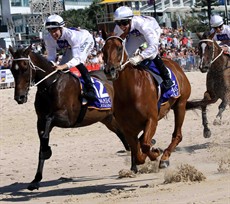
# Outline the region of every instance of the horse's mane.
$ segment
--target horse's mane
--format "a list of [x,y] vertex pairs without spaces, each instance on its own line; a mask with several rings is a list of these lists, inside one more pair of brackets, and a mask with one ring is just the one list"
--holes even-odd
[[36,53],[32,51],[30,52],[30,56],[34,63],[36,63],[37,66],[42,67],[48,67],[48,68],[52,67],[51,63],[49,63],[49,61],[42,55],[38,53]]
[[197,35],[200,40],[207,39],[213,39],[213,38],[215,34],[215,32],[211,33],[210,31],[206,31],[202,34],[197,32],[196,35],[197,33]]
[[208,39],[210,35],[210,31],[205,31],[202,36],[202,39]]

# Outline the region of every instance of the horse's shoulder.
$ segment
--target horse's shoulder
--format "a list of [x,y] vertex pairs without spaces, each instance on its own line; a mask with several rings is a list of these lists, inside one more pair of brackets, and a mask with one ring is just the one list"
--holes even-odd
[[103,70],[98,70],[96,71],[91,71],[90,74],[91,77],[94,77],[101,81],[108,81],[105,74]]

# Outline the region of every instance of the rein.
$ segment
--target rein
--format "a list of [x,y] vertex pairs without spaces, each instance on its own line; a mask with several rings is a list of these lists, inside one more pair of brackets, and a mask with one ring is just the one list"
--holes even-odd
[[111,36],[107,38],[105,42],[106,43],[109,39],[116,38],[120,40],[121,40],[123,48],[122,51],[122,57],[121,59],[118,67],[116,67],[116,70],[121,71],[125,68],[125,66],[131,61],[127,60],[127,61],[123,63],[124,57],[125,51],[126,53],[125,46],[125,39],[124,41],[121,37],[117,36]]
[[213,63],[222,55],[223,51],[222,49],[221,51],[215,58],[215,45],[213,40],[209,39],[204,39],[199,41],[200,42],[212,42],[213,46],[212,61],[211,59],[210,65]]
[[[23,61],[21,60],[29,61],[30,68],[36,71],[37,70],[39,70],[43,72],[47,72],[46,71],[39,67],[33,64],[33,63],[30,57],[28,55],[28,58],[21,58],[13,59],[13,61]],[[58,70],[55,70],[49,74],[45,77],[32,86],[33,87],[37,86],[38,85],[42,82],[48,78],[52,75],[56,73]],[[32,83],[32,73],[30,70],[30,87]]]

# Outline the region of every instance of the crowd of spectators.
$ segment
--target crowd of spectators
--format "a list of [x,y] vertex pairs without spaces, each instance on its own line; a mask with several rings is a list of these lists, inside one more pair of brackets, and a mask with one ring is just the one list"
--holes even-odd
[[190,35],[192,35],[188,32],[185,32],[181,29],[166,28],[162,28],[163,32],[161,35],[160,40],[159,50],[161,54],[161,56],[168,58],[170,58],[178,63],[184,70],[185,71],[189,71],[196,70],[198,66],[199,62],[199,57],[197,53],[197,47],[193,45],[193,40]]
[[[162,57],[169,58],[170,58],[178,63],[182,67],[184,71],[192,71],[197,69],[199,61],[199,57],[197,54],[197,50],[196,46],[193,45],[193,40],[191,37],[189,32],[185,32],[184,33],[182,29],[177,29],[162,27],[163,32],[160,38],[159,50]],[[95,47],[91,55],[88,60],[88,63],[98,63],[103,64],[101,49],[104,45],[104,41],[101,35],[101,31],[97,31],[99,32],[93,31],[95,32],[91,32],[94,37],[95,41]]]
[[[159,50],[162,57],[169,58],[177,62],[182,67],[184,71],[192,71],[197,69],[199,61],[199,58],[197,54],[197,50],[196,46],[193,46],[193,40],[191,37],[189,32],[185,32],[181,29],[177,29],[162,27],[163,32],[160,38]],[[91,31],[95,41],[95,45],[94,49],[89,57],[87,61],[87,65],[92,67],[96,65],[103,69],[103,59],[101,49],[105,42],[102,37],[101,30],[97,31]],[[10,68],[11,62],[11,58],[10,54],[6,51],[0,47],[0,69],[6,69]],[[45,54],[45,50],[41,43],[36,43],[32,45],[34,51],[41,54]]]
[[10,57],[9,53],[5,52],[7,51],[2,48],[0,48],[0,69],[9,69],[11,65],[11,55]]

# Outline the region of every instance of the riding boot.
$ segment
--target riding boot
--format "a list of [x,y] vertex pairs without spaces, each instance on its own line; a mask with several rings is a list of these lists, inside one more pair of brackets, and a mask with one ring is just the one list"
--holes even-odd
[[172,87],[174,83],[173,82],[170,78],[170,75],[168,70],[165,66],[162,59],[157,55],[155,59],[153,60],[156,66],[160,72],[161,75],[163,80],[163,85],[166,90],[167,90],[171,87]]
[[76,66],[80,72],[82,77],[85,82],[85,88],[87,90],[83,92],[83,96],[87,99],[89,100],[93,100],[97,99],[94,87],[93,88],[93,84],[92,82],[88,71],[86,67],[81,63],[82,64],[80,64]]

